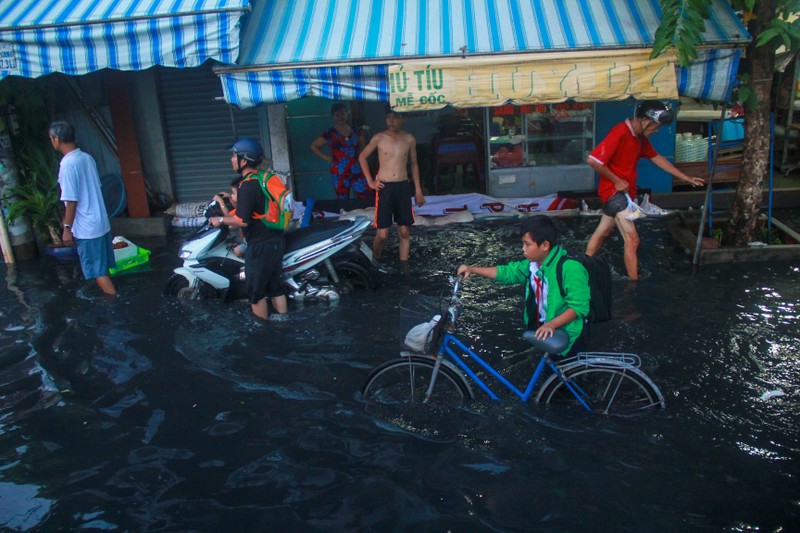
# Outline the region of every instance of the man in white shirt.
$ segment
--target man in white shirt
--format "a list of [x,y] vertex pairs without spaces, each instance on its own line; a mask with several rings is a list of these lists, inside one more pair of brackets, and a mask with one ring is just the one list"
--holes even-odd
[[67,245],[76,245],[85,279],[94,279],[105,294],[116,295],[116,290],[108,271],[115,263],[110,224],[102,195],[100,181],[95,161],[90,155],[80,150],[76,145],[74,127],[67,122],[58,121],[51,124],[49,128],[49,138],[54,149],[62,154],[58,179],[61,190],[61,199],[66,206],[63,224],[63,242]]

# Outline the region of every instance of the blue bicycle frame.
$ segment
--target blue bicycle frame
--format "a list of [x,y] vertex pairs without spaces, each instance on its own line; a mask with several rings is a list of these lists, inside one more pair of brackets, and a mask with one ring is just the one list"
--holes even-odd
[[586,410],[593,411],[584,399],[587,395],[568,380],[564,379],[559,370],[548,354],[543,354],[525,390],[522,391],[504,377],[449,331],[444,331],[438,355],[447,354],[452,362],[458,366],[465,374],[494,400],[500,399],[481,378],[463,361],[461,356],[454,350],[453,346],[457,348],[470,359],[477,363],[500,383],[520,398],[522,402],[527,402],[532,395],[536,384],[546,365],[563,381],[566,386]]

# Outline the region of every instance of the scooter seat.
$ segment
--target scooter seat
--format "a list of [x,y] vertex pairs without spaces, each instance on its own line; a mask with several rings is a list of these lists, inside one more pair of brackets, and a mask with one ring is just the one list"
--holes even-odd
[[333,237],[345,231],[357,223],[353,220],[334,220],[318,222],[306,227],[297,229],[290,232],[286,233],[285,238],[286,245],[285,252],[288,253],[307,247],[319,242]]

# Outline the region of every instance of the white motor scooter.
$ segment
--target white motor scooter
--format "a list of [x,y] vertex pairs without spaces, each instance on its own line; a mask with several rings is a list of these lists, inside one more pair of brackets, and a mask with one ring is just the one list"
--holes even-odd
[[[286,233],[286,247],[283,259],[283,279],[289,297],[298,300],[335,300],[355,287],[375,288],[381,272],[380,265],[372,259],[372,250],[361,239],[370,222],[366,217],[358,217],[352,220],[323,221],[304,228],[294,229]],[[233,250],[236,244],[230,241],[227,225],[216,229],[207,222],[185,242],[178,253],[184,264],[177,268],[167,282],[164,294],[185,299],[221,297],[227,301],[246,297],[246,288],[243,258],[238,257]]]

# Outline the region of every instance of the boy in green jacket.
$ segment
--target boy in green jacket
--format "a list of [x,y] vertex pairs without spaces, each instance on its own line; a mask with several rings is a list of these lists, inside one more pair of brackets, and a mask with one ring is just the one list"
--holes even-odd
[[528,329],[535,329],[536,338],[545,339],[553,335],[556,329],[563,329],[571,341],[562,355],[571,355],[583,350],[582,334],[586,317],[589,312],[590,293],[587,270],[577,261],[566,261],[563,265],[564,298],[558,284],[556,270],[560,257],[568,254],[558,243],[558,232],[554,222],[546,215],[536,215],[522,221],[521,228],[524,260],[491,267],[484,267],[461,265],[458,269],[458,274],[466,278],[473,274],[492,279],[504,285],[525,284],[526,306],[523,316]]

